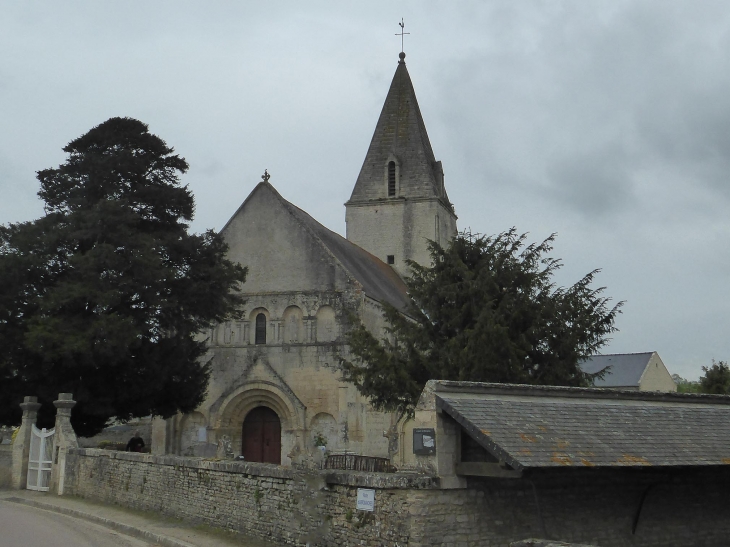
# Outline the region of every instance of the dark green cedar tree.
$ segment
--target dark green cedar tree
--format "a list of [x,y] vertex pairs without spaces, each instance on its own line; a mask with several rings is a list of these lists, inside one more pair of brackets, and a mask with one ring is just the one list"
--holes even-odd
[[552,249],[555,233],[539,244],[525,244],[526,234],[519,235],[514,228],[496,236],[485,236],[462,232],[445,248],[430,242],[432,264],[429,268],[409,261],[411,276],[406,280],[412,304],[405,314],[385,303],[384,310],[387,325],[385,336],[380,340],[354,318],[352,327],[346,336],[350,349],[339,356],[344,378],[354,384],[376,409],[411,414],[425,383],[430,379],[563,386],[589,386],[596,375],[581,372],[578,362],[597,351],[608,342],[623,301],[610,307],[610,299],[603,296],[604,288],[591,288],[592,283],[599,270],[593,270],[569,288],[557,287],[552,279],[562,261],[546,256]]
[[716,362],[713,358],[711,367],[702,367],[704,374],[700,379],[700,389],[701,393],[726,395],[730,394],[730,368],[726,361],[722,361]]
[[187,171],[189,165],[141,122],[130,118],[111,118],[66,146],[67,160],[56,169],[39,170],[40,196],[45,201],[45,215],[36,221],[0,226],[0,423],[18,423],[22,396],[35,394],[43,405],[39,414],[40,425],[51,426],[55,412],[52,402],[60,392],[72,392],[77,403],[71,421],[78,434],[88,437],[100,431],[113,416],[123,420],[150,415],[166,417],[195,409],[205,398],[210,367],[201,361],[206,345],[200,333],[213,324],[235,316],[243,301],[238,290],[245,279],[247,269],[226,259],[227,244],[212,229],[202,234],[187,233],[195,209],[191,191],[180,183],[179,176]]

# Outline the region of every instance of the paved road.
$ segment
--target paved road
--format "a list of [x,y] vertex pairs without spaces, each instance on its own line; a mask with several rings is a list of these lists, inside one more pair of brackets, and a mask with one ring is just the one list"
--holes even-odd
[[31,507],[23,506],[10,502],[0,501],[0,547],[147,547],[153,544],[127,536],[101,526],[79,519]]

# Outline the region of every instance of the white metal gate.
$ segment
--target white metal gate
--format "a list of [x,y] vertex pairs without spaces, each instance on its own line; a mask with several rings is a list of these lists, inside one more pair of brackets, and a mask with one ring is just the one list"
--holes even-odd
[[51,471],[53,450],[53,437],[55,432],[55,428],[50,430],[45,429],[39,430],[33,423],[32,427],[27,480],[27,489],[42,491],[48,491],[49,487]]

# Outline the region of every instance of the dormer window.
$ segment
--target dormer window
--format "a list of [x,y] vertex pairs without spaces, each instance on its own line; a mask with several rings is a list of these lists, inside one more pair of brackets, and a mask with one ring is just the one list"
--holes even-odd
[[396,193],[396,165],[394,161],[390,161],[388,164],[387,176],[388,188],[388,197],[395,197]]

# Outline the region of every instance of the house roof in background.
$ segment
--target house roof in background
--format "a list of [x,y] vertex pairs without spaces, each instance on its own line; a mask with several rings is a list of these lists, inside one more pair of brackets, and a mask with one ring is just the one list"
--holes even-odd
[[594,382],[595,387],[631,387],[638,386],[641,378],[652,356],[656,352],[645,352],[641,353],[595,355],[578,364],[584,372],[592,374],[600,371],[607,367],[610,367],[608,373],[601,379],[596,379]]

